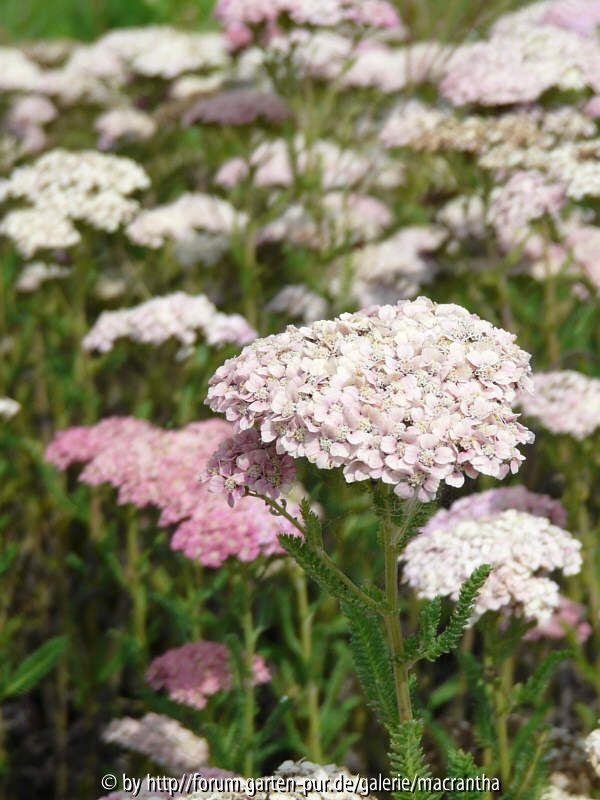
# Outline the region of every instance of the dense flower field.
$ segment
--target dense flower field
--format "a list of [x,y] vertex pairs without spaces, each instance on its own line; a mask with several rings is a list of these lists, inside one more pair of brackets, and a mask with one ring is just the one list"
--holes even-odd
[[[417,787],[393,786],[395,800],[585,800],[600,796],[600,251],[600,0],[543,0],[533,3],[393,2],[389,0],[217,0],[213,24],[201,28],[152,25],[111,29],[88,43],[50,38],[0,46],[0,471],[0,798],[83,800],[191,796],[197,785],[176,782],[183,775],[210,778],[272,776],[330,780],[340,800],[367,795],[343,784],[351,776],[427,779]],[[174,783],[135,784],[147,776],[170,776]]]

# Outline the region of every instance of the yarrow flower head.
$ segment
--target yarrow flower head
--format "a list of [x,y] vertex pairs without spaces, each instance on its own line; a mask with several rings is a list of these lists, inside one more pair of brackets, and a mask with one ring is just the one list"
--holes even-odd
[[493,568],[480,593],[475,608],[475,619],[488,611],[515,611],[542,625],[548,624],[560,603],[559,586],[546,575],[558,569],[566,575],[576,575],[581,569],[581,544],[568,532],[552,524],[545,518],[514,510],[508,510],[484,519],[467,519],[453,523],[412,540],[401,557],[404,564],[404,580],[415,589],[420,597],[433,598],[440,595],[457,599],[461,586],[477,567],[488,564]]
[[525,415],[538,419],[544,428],[556,434],[566,434],[581,441],[592,434],[600,425],[600,380],[569,370],[534,374],[533,379],[533,393],[523,394],[520,398],[520,405]]
[[113,743],[146,756],[157,764],[166,768],[171,775],[178,776],[187,772],[194,772],[207,764],[209,755],[208,744],[206,740],[198,737],[174,719],[155,713],[149,713],[140,719],[128,717],[112,720],[103,733],[102,738],[106,743]]
[[511,406],[517,390],[529,388],[529,356],[516,345],[512,334],[492,326],[458,305],[437,305],[425,297],[391,306],[378,306],[299,328],[290,325],[284,333],[257,340],[218,369],[210,382],[207,402],[213,410],[225,414],[238,431],[257,428],[264,443],[275,443],[277,453],[306,458],[322,469],[341,467],[347,482],[374,479],[393,485],[395,493],[402,497],[417,495],[425,501],[434,497],[441,481],[457,486],[481,473],[501,478],[518,468],[523,458],[517,446],[533,440],[530,432],[519,424]]
[[506,510],[511,509],[546,518],[559,527],[564,527],[567,523],[567,513],[561,503],[547,495],[535,493],[528,490],[523,486],[512,486],[492,489],[468,495],[457,500],[447,509],[441,509],[432,516],[421,530],[422,534],[429,534],[436,530],[449,528],[464,520],[484,520]]
[[290,487],[295,477],[295,463],[289,455],[278,455],[274,444],[264,445],[256,428],[252,428],[241,432],[223,442],[209,460],[207,467],[207,475],[211,491],[226,492],[229,503],[233,507],[235,498],[243,496],[247,489],[274,499],[280,496],[282,487]]
[[384,0],[219,0],[216,7],[215,15],[224,25],[226,34],[231,46],[238,47],[250,44],[253,38],[253,30],[263,26],[271,36],[278,32],[278,23],[282,23],[285,17],[295,25],[322,27],[336,27],[347,24],[373,28],[390,28],[402,30],[400,19],[392,4]]
[[198,122],[238,126],[247,125],[260,121],[268,123],[281,123],[289,117],[290,113],[284,101],[276,94],[241,89],[221,92],[215,96],[199,100],[192,107],[187,110],[182,119],[183,126],[188,126]]
[[195,344],[199,330],[210,345],[221,346],[228,343],[243,345],[253,340],[257,334],[240,314],[229,315],[219,312],[205,295],[190,296],[182,291],[162,297],[157,297],[132,308],[103,312],[83,340],[83,348],[90,351],[109,352],[117,339],[126,338],[146,344],[160,345],[170,338],[175,338],[184,345]]
[[[163,430],[141,420],[115,417],[106,419],[94,426],[72,428],[57,434],[46,450],[46,460],[63,471],[76,462],[86,464],[79,480],[90,485],[110,484],[119,491],[118,499],[121,504],[131,503],[139,508],[151,506],[161,510],[159,525],[177,525],[170,547],[207,567],[218,568],[231,556],[243,562],[251,562],[258,558],[283,555],[277,536],[281,533],[297,534],[297,529],[288,520],[273,516],[260,498],[244,497],[231,509],[223,497],[209,491],[205,480],[209,459],[222,443],[233,435],[233,427],[220,419],[192,424],[178,431]],[[290,503],[287,509],[293,514],[297,512],[297,507]]]
[[15,416],[20,411],[21,407],[20,403],[11,398],[7,397],[0,397],[0,417],[3,417],[5,419],[9,419]]
[[[207,641],[200,641],[172,649],[152,661],[145,675],[147,681],[156,690],[164,689],[172,700],[199,709],[205,708],[209,696],[230,690],[233,685],[234,674],[229,650],[224,644]],[[253,658],[252,681],[256,685],[269,682],[271,677],[269,669],[262,658],[257,655]]]
[[592,626],[585,620],[586,612],[585,606],[561,596],[557,607],[549,621],[543,625],[539,625],[527,632],[523,639],[527,641],[537,641],[543,638],[557,640],[564,639],[567,631],[571,630],[579,643],[585,642],[592,633]]

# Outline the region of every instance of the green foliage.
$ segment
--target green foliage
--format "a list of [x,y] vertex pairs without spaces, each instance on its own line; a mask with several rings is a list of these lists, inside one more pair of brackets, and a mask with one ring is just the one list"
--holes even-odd
[[548,655],[536,668],[525,684],[516,686],[512,695],[511,702],[511,706],[516,707],[524,705],[535,707],[542,702],[543,697],[549,686],[552,678],[556,669],[560,663],[573,657],[572,651],[566,650],[561,650]]
[[[390,731],[390,750],[389,757],[392,776],[414,779],[431,777],[431,772],[426,763],[422,745],[423,731],[423,722],[418,720],[411,720],[403,723],[397,728]],[[393,793],[394,800],[439,800],[440,794],[427,791],[405,791],[401,789]]]
[[4,676],[0,684],[0,701],[26,693],[32,690],[38,683],[56,664],[65,651],[68,643],[68,636],[57,636],[47,641],[31,654],[13,671]]
[[356,670],[367,699],[379,718],[387,726],[392,728],[398,723],[394,682],[391,661],[387,645],[383,635],[380,620],[372,615],[367,615],[352,607],[345,607],[344,611],[348,619],[351,635],[351,646]]
[[[462,749],[449,748],[447,762],[447,775],[451,778],[476,778],[474,777],[485,775],[485,771],[476,765],[473,756],[469,753],[464,752]],[[448,800],[482,800],[486,794],[483,792],[476,791],[448,792]]]

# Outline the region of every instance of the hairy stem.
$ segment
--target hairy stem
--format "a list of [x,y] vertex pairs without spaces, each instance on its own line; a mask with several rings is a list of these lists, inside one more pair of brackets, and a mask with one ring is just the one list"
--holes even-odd
[[298,606],[298,617],[300,621],[300,641],[306,677],[305,690],[306,713],[308,721],[307,742],[307,754],[309,759],[316,763],[322,763],[323,758],[320,731],[319,696],[319,688],[314,679],[312,666],[313,632],[312,628],[313,616],[309,606],[307,582],[305,572],[295,564],[294,569],[294,583],[296,591]]
[[[385,631],[392,661],[398,716],[400,722],[410,721],[413,717],[409,687],[409,677],[407,664],[401,663],[404,655],[404,642],[400,619],[398,580],[398,546],[400,539],[392,518],[391,500],[386,499],[384,514],[382,518],[381,529],[384,551],[385,575],[385,593],[387,609],[384,618]],[[407,510],[407,518],[411,512]]]

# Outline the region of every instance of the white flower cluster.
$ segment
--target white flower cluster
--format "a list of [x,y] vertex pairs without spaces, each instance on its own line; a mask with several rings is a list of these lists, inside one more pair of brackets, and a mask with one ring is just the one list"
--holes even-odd
[[585,748],[588,758],[588,759],[596,774],[600,777],[600,728],[597,728],[590,733],[585,740]]
[[141,343],[159,345],[171,338],[177,339],[184,345],[194,345],[199,329],[209,345],[222,345],[227,343],[246,344],[256,338],[256,333],[241,315],[229,315],[219,312],[205,295],[191,296],[181,291],[167,296],[157,297],[132,308],[103,312],[83,340],[83,348],[89,351],[110,352],[116,340],[125,337]]
[[17,291],[27,293],[33,292],[39,289],[42,284],[50,280],[60,279],[68,277],[72,271],[68,268],[55,264],[50,264],[40,261],[36,261],[24,265],[16,283],[16,287]]
[[431,599],[437,596],[447,596],[456,600],[462,585],[477,567],[488,563],[493,569],[482,589],[475,607],[475,619],[487,611],[518,610],[528,619],[537,621],[541,625],[548,623],[559,603],[559,586],[546,575],[558,569],[566,575],[576,575],[581,569],[581,544],[568,532],[552,524],[548,519],[515,510],[507,510],[497,515],[484,519],[466,519],[417,537],[410,542],[400,559],[404,562],[403,578],[421,597]]
[[0,202],[18,198],[27,199],[33,206],[23,209],[17,209],[8,213],[0,225],[0,232],[12,238],[25,256],[30,256],[39,248],[69,247],[81,239],[71,220],[83,221],[101,230],[112,232],[132,217],[138,204],[127,196],[138,190],[149,187],[149,180],[143,169],[130,159],[88,151],[71,152],[58,148],[42,156],[30,165],[17,168],[0,186]]
[[37,87],[38,82],[41,72],[40,68],[19,49],[6,47],[0,47],[0,91],[6,92],[15,91],[35,91]]
[[560,142],[592,137],[596,132],[596,126],[590,118],[570,106],[547,110],[540,107],[489,116],[476,115],[458,116],[454,113],[413,99],[399,105],[389,116],[380,134],[381,141],[388,148],[409,146],[414,149],[428,151],[451,150],[478,153],[484,153],[494,146],[502,145],[504,152],[510,147],[536,147],[541,150],[552,148]]
[[99,135],[98,145],[99,149],[104,150],[112,148],[115,144],[124,139],[128,141],[135,140],[147,140],[155,134],[157,127],[155,120],[147,113],[132,107],[120,107],[111,109],[103,113],[95,120],[94,127]]
[[486,233],[486,207],[483,198],[479,195],[458,195],[447,202],[440,210],[437,215],[437,222],[447,228],[451,234],[459,240],[470,238],[481,239]]
[[113,720],[104,731],[102,737],[105,742],[117,744],[125,748],[139,753],[148,757],[157,764],[166,768],[171,775],[178,777],[185,773],[198,771],[200,767],[206,766],[209,755],[208,744],[206,740],[198,737],[174,719],[155,713],[149,713],[140,719],[128,717]]
[[0,417],[7,419],[14,417],[21,409],[21,405],[16,401],[10,398],[6,397],[0,397]]
[[324,298],[302,285],[288,285],[279,291],[265,306],[266,311],[286,314],[293,319],[302,319],[306,324],[327,317],[328,303]]
[[568,197],[575,200],[580,200],[587,196],[600,196],[600,138],[578,142],[567,142],[550,149],[538,146],[530,147],[516,147],[510,144],[499,145],[486,153],[479,159],[479,163],[483,168],[502,172],[515,169],[536,170],[545,174],[554,182],[559,183],[563,186]]
[[[426,256],[436,251],[443,243],[446,238],[446,232],[440,226],[410,226],[401,230],[396,234],[380,242],[367,245],[354,251],[349,258],[349,264],[339,263],[338,272],[348,268],[352,276],[350,290],[352,299],[361,307],[413,297],[418,293],[422,286],[431,282],[435,271],[434,263]],[[337,275],[334,279],[332,286],[333,293],[338,295],[342,289],[342,279]]]
[[323,469],[342,467],[347,482],[375,479],[392,485],[400,497],[434,498],[441,481],[458,486],[481,472],[501,478],[518,469],[523,457],[516,446],[532,440],[531,433],[518,423],[512,408],[517,388],[528,388],[529,356],[516,345],[512,334],[496,328],[457,305],[436,304],[423,296],[414,301],[371,308],[299,328],[289,325],[284,333],[257,340],[218,369],[210,382],[207,403],[234,423],[238,431],[256,427],[264,443],[275,442],[278,453],[305,458]]
[[534,374],[533,379],[533,393],[521,396],[520,405],[525,415],[537,418],[543,427],[556,434],[567,434],[579,440],[587,439],[600,425],[600,380],[575,371],[566,370]]
[[167,240],[182,241],[192,239],[199,229],[215,234],[230,234],[247,224],[247,215],[236,210],[230,203],[215,196],[201,193],[184,193],[173,202],[147,210],[142,210],[128,226],[126,232],[130,240],[137,244],[153,248],[158,248],[164,245]]

